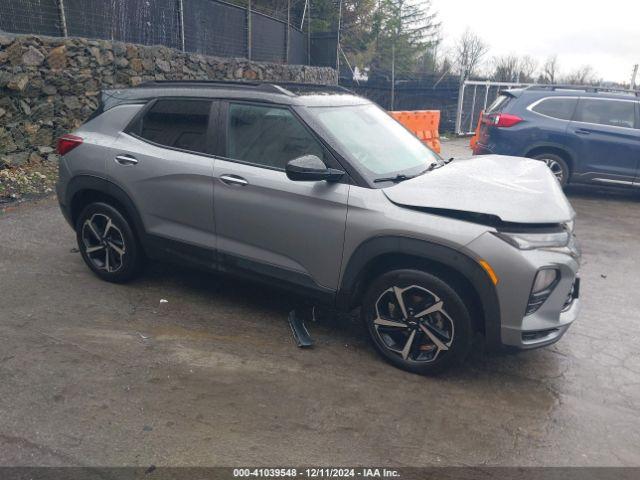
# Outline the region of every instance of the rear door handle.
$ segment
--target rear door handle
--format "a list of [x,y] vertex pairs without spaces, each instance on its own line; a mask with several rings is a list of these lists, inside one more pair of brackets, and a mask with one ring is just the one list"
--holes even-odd
[[590,135],[591,133],[591,131],[584,129],[576,129],[575,132],[576,134],[583,135]]
[[236,175],[226,174],[220,176],[220,180],[224,183],[231,186],[246,186],[250,183],[247,180],[242,177]]
[[138,164],[138,160],[134,157],[130,155],[119,155],[115,157],[116,164],[117,163],[121,165],[134,165]]

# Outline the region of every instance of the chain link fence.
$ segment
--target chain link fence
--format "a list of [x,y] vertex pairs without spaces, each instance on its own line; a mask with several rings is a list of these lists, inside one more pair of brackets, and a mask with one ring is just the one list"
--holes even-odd
[[499,95],[501,91],[512,88],[522,88],[533,84],[523,83],[500,82],[480,80],[467,80],[461,85],[457,105],[455,132],[459,135],[470,135],[474,133],[481,114],[484,111],[494,102]]
[[239,0],[232,3],[216,0],[0,0],[0,30],[12,33],[57,36],[73,36],[112,40],[149,45],[162,45],[191,52],[227,57],[242,57],[257,61],[297,64],[309,64],[309,34],[305,31],[306,0],[284,3],[285,9],[273,10],[249,0]]

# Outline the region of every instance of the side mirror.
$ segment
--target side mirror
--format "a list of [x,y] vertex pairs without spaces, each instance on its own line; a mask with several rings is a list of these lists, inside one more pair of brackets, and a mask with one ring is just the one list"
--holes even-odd
[[293,181],[336,181],[346,173],[340,170],[328,168],[321,159],[314,155],[306,155],[293,159],[287,163],[285,171],[289,179]]

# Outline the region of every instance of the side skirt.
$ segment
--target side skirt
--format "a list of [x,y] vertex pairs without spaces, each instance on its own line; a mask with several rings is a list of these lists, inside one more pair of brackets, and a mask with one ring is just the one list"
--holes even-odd
[[143,242],[143,247],[148,256],[152,259],[212,272],[218,272],[253,282],[257,282],[302,296],[323,305],[335,306],[336,292],[316,284],[310,276],[300,272],[285,269],[269,264],[254,261],[250,259],[187,244],[155,235],[145,234]]

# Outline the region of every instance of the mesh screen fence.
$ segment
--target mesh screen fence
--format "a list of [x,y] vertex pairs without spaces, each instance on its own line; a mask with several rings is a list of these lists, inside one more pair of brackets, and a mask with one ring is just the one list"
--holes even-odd
[[57,0],[0,0],[0,29],[9,32],[25,34],[34,34],[54,36],[58,36],[62,34],[62,29]]
[[234,57],[247,57],[247,10],[237,6],[206,0],[191,0],[184,3],[184,13],[185,49],[188,51],[217,56]]
[[[289,43],[289,64],[307,64],[306,35],[297,28],[302,22],[297,8],[291,18],[292,24],[296,23],[296,28],[287,25],[286,15],[277,10],[268,15],[267,9],[258,2],[252,2],[251,23],[246,2],[228,3],[218,0],[0,0],[0,30],[13,33],[58,36],[64,35],[62,12],[66,21],[67,36],[73,36],[112,40],[149,45],[163,45],[173,48],[182,48],[183,38],[185,50],[204,54],[229,57],[247,57],[249,53],[248,42],[251,36],[251,60],[283,63],[287,61],[287,36]],[[183,23],[181,23],[181,5]]]

